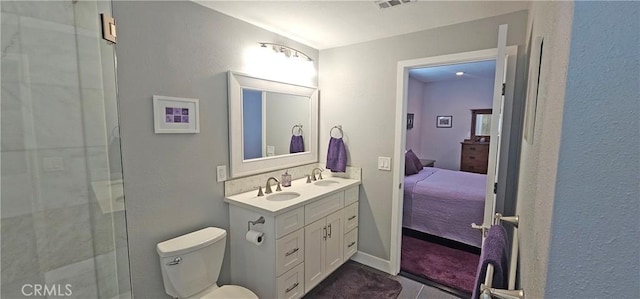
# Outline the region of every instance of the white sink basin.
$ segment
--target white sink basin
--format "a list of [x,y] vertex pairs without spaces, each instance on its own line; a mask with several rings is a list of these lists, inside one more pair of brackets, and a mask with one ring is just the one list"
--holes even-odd
[[339,182],[332,180],[319,180],[314,183],[314,185],[321,186],[329,186],[337,184],[339,184]]
[[279,193],[275,193],[267,196],[266,199],[270,201],[285,201],[289,200],[294,199],[300,196],[300,193],[294,192],[281,192]]

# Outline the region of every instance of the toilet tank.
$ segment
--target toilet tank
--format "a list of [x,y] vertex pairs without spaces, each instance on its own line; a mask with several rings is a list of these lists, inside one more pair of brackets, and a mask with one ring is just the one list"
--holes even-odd
[[223,261],[226,241],[226,230],[219,228],[209,227],[180,236],[157,244],[157,251],[160,257],[161,270],[166,293],[175,298],[185,298],[196,294],[213,285],[217,282]]

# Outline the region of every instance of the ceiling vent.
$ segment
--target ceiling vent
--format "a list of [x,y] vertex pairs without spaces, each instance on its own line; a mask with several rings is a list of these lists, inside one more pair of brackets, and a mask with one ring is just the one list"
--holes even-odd
[[396,6],[397,6],[408,3],[418,1],[416,0],[381,0],[373,2],[379,7],[377,8],[383,9],[390,8]]

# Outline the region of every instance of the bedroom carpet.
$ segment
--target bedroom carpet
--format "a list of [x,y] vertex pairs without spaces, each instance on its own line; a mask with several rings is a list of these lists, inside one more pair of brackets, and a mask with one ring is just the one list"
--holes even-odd
[[443,285],[449,287],[471,294],[473,289],[479,259],[479,255],[414,238],[407,236],[402,236],[401,263],[401,269],[407,272],[427,279]]
[[359,298],[376,299],[396,299],[402,290],[402,286],[399,282],[388,277],[365,269],[357,264],[348,262],[343,265],[326,279],[322,283],[322,287],[318,286],[309,294],[304,298],[341,299]]

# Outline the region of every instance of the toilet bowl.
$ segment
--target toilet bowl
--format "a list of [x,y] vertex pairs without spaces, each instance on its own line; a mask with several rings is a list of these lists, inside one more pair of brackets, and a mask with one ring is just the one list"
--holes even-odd
[[163,280],[166,293],[174,298],[189,299],[237,298],[250,299],[258,299],[257,295],[250,290],[241,286],[231,285],[218,286],[217,282],[223,261],[226,242],[226,230],[219,228],[209,227],[162,242],[157,245],[157,253],[159,254]]

